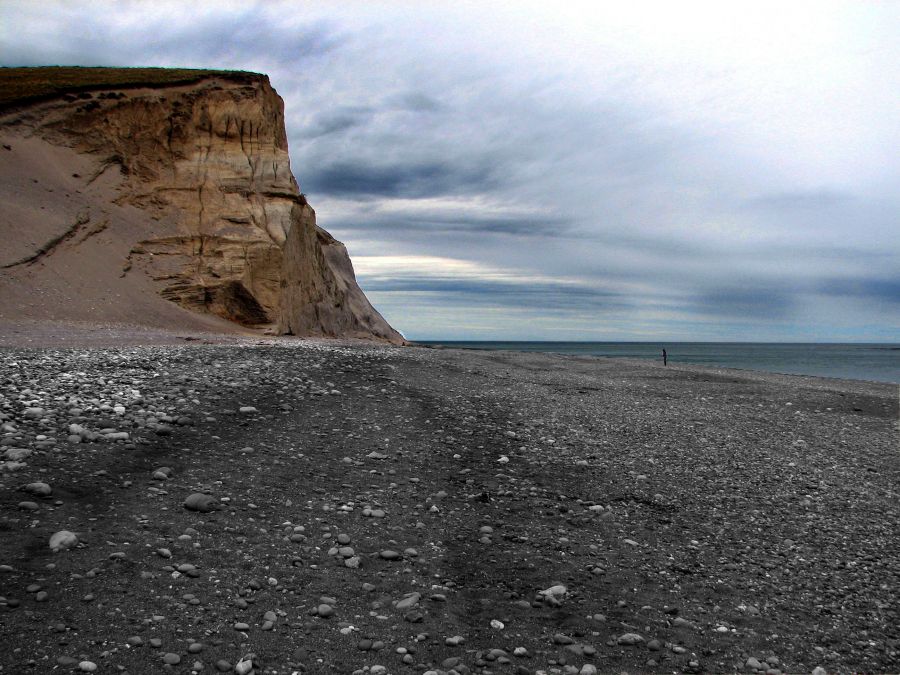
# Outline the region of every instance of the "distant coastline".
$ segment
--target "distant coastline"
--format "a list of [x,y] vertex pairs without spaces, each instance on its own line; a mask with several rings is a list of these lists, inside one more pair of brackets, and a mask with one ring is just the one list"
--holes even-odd
[[667,349],[670,366],[682,364],[733,368],[775,373],[894,383],[900,383],[900,344],[888,343],[766,343],[714,342],[607,342],[419,340],[416,344],[466,349],[540,352],[613,358],[635,358],[661,361],[661,349]]

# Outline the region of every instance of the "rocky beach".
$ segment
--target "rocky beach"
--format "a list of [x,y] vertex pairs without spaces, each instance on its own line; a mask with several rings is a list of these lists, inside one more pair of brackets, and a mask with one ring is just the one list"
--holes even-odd
[[382,346],[356,341],[178,334],[65,342],[50,331],[31,342],[10,332],[0,353],[0,644],[0,672],[394,673],[889,672],[900,672],[900,476],[897,386],[599,358]]

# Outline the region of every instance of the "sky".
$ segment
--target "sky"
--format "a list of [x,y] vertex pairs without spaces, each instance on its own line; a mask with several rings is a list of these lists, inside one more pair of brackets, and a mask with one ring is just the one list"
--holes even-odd
[[20,2],[0,0],[0,65],[174,66],[266,72],[285,102],[292,169],[323,227],[347,244],[361,287],[389,322],[411,339],[511,340],[900,341],[900,2],[452,2]]

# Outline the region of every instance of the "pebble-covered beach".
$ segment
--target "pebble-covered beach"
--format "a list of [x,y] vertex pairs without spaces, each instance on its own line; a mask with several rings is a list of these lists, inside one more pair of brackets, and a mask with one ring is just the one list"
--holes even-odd
[[201,673],[538,673],[681,672],[812,673],[900,671],[900,465],[897,386],[608,359],[269,339],[222,345],[187,344],[74,349],[0,348],[0,672]]

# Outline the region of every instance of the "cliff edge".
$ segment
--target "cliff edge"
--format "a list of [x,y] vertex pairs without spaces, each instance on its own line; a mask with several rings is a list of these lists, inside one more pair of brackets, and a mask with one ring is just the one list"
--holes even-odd
[[[0,69],[0,141],[0,235],[7,244],[0,253],[0,315],[133,322],[149,325],[208,325],[211,316],[246,326],[268,326],[280,334],[374,338],[400,344],[404,340],[373,308],[356,282],[345,247],[316,225],[315,213],[301,193],[290,167],[282,101],[265,76],[251,73],[154,69],[34,69]],[[33,87],[17,97],[8,93],[30,78]]]

